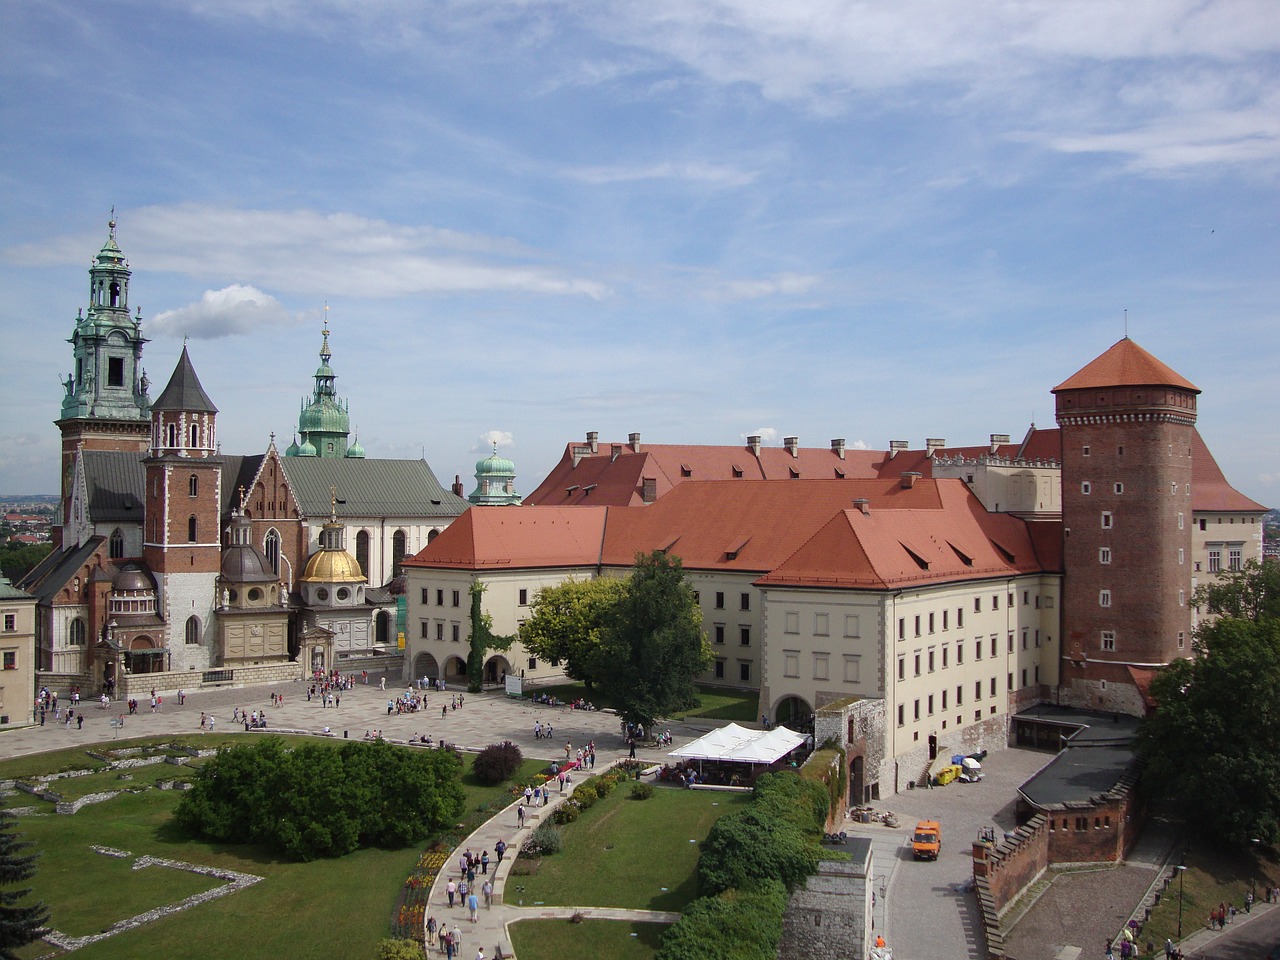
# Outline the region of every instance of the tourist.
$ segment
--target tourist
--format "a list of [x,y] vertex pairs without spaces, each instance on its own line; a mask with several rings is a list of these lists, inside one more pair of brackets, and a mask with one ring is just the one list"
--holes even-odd
[[504,840],[499,839],[495,845],[494,849],[497,857],[497,863],[501,865],[507,846]]
[[446,890],[449,906],[451,909],[455,904],[455,899],[457,891],[457,885],[451,878],[446,885]]
[[467,904],[469,912],[470,922],[474,923],[478,922],[478,898],[473,890],[468,896],[467,900]]
[[491,880],[486,879],[482,887],[485,900],[486,909],[491,909],[492,903],[493,885]]

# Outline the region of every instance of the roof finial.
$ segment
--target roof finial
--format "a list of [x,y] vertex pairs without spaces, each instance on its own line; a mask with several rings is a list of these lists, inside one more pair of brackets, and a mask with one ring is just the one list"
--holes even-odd
[[1124,340],[1129,338],[1128,332],[1127,313],[1127,307],[1124,310]]
[[328,344],[329,326],[329,306],[326,300],[324,307],[324,320],[322,346],[320,354],[323,360],[327,363],[331,356],[331,352]]
[[246,488],[242,483],[238,488],[240,495],[240,514],[243,515],[245,511],[246,495]]
[[337,502],[336,493],[336,485],[331,485],[331,523],[336,523],[336,506]]
[[110,239],[114,240],[114,236],[116,227],[115,208],[112,204],[109,225],[109,233]]

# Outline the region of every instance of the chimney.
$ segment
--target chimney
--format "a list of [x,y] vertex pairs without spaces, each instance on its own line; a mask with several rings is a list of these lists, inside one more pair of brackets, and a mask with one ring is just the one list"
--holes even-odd
[[586,436],[586,442],[592,455],[595,455],[598,451],[598,431],[589,431]]
[[461,497],[463,496],[463,486],[459,475],[455,474],[455,480],[451,488],[454,495]]
[[930,458],[934,457],[938,451],[946,446],[946,439],[938,438],[927,438],[925,442],[926,446],[926,455]]
[[889,444],[889,459],[891,459],[899,453],[908,449],[909,445],[908,441],[898,440],[891,440]]
[[642,477],[642,502],[646,504],[654,503],[657,498],[656,493],[656,478],[650,477]]
[[635,453],[641,452],[641,443],[640,445],[641,436],[639,432],[634,432],[629,434],[629,445]]
[[798,437],[793,436],[784,438],[784,446],[787,452],[794,458],[798,458]]
[[845,439],[831,439],[831,451],[842,460],[845,458]]
[[611,462],[615,461],[621,456],[623,448],[621,444],[615,444],[617,443],[611,445]]
[[912,489],[918,479],[922,477],[922,473],[915,471],[906,471],[901,474],[901,489]]
[[747,437],[747,444],[753,455],[758,458],[760,453],[761,443],[761,437],[757,435]]
[[853,506],[857,509],[864,515],[869,515],[869,500],[864,498],[858,498],[853,500]]
[[1010,435],[996,434],[990,434],[990,453],[995,455],[998,451],[998,446],[1002,444],[1010,444]]

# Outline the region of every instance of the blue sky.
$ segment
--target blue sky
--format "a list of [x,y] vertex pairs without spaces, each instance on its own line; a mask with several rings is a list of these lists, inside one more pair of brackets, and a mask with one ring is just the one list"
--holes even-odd
[[119,243],[133,265],[131,303],[143,306],[146,371],[159,393],[187,337],[197,371],[217,406],[224,451],[262,452],[272,431],[287,445],[315,370],[326,301],[338,384],[369,457],[426,457],[444,482],[471,476],[493,437],[518,466],[517,490],[530,492],[570,442],[596,429],[603,440],[735,444],[751,433],[822,447],[833,437],[883,450],[891,439],[971,443],[1054,423],[1051,389],[1126,333],[1203,389],[1199,428],[1235,486],[1263,503],[1280,504],[1276,363],[1280,350],[1280,20],[1273,2],[976,2],[524,2],[368,0],[180,0],[98,3],[45,0],[0,5],[0,274],[2,493],[56,492],[59,406],[76,309],[87,305],[87,268],[116,206]]

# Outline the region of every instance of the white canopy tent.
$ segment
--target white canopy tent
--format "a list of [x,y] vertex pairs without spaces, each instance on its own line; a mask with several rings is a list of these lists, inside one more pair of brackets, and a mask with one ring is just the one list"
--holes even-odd
[[782,727],[766,731],[748,729],[733,723],[713,731],[679,749],[669,752],[669,756],[681,759],[690,759],[741,762],[755,764],[770,764],[780,759],[805,742],[806,736]]

